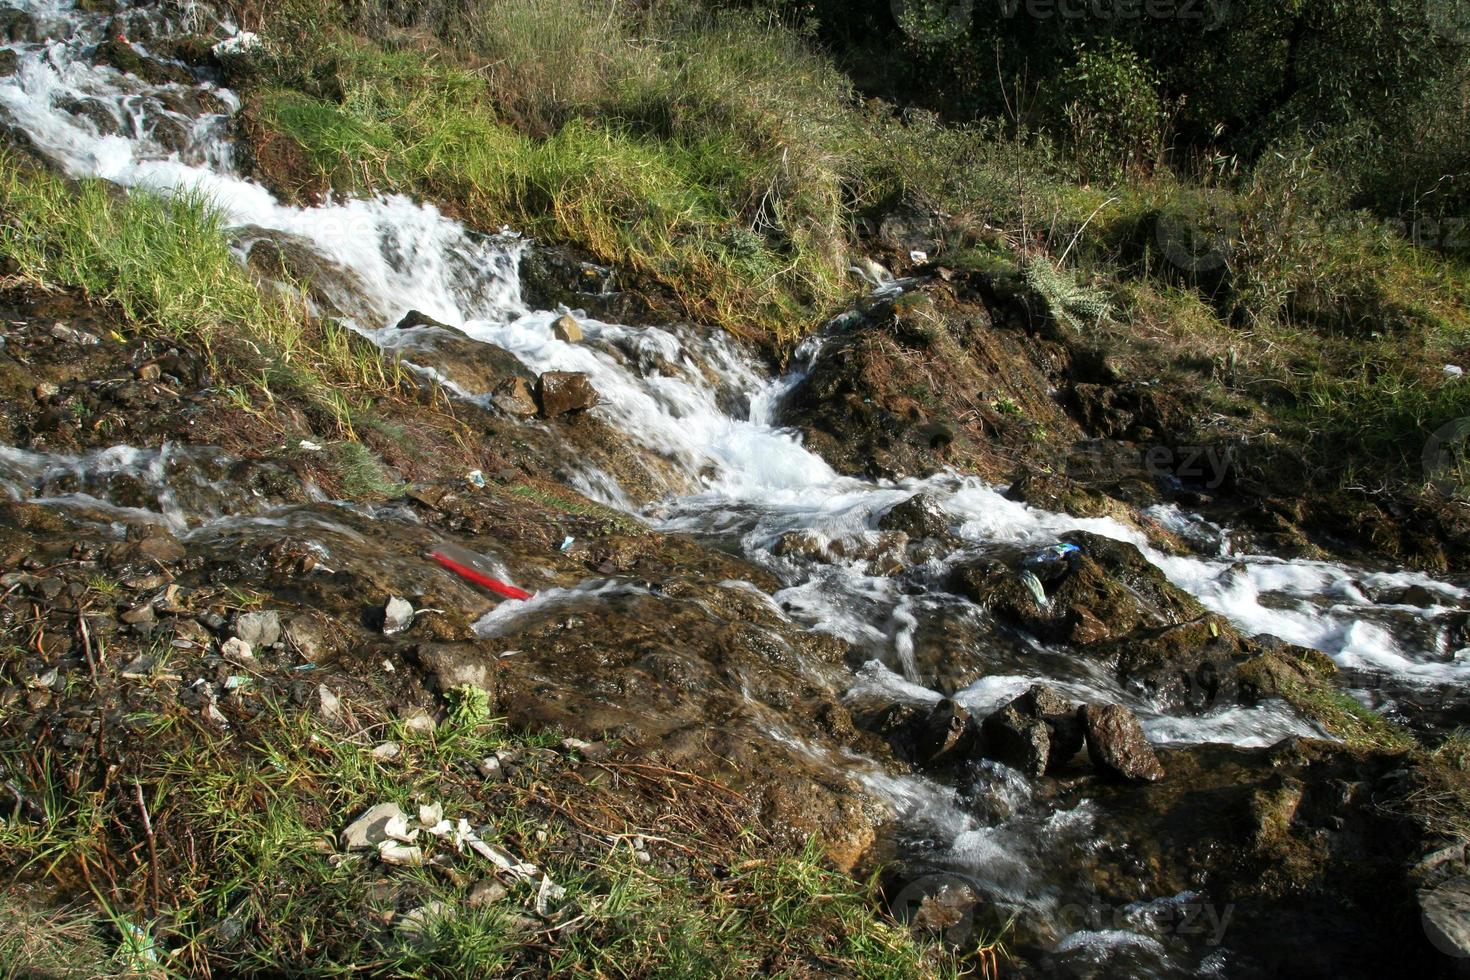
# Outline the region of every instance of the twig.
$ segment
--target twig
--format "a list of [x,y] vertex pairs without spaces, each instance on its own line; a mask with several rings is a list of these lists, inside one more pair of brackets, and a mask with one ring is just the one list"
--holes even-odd
[[160,905],[160,895],[156,839],[153,827],[140,782],[134,780],[135,797],[145,832],[149,855],[149,883],[153,911],[155,915]]

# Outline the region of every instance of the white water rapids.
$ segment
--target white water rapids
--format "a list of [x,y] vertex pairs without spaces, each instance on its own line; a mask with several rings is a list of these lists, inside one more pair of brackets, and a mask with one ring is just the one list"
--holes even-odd
[[[68,176],[102,178],[128,188],[207,194],[231,226],[287,234],[354,275],[357,283],[339,305],[353,314],[353,328],[387,346],[395,341],[394,323],[414,308],[514,353],[532,369],[586,371],[603,400],[599,411],[624,435],[674,461],[687,482],[638,517],[660,527],[737,543],[749,558],[775,571],[788,585],[771,598],[796,622],[836,634],[872,656],[854,680],[854,691],[925,703],[941,696],[905,674],[921,624],[937,613],[974,615],[957,596],[915,591],[864,571],[863,562],[816,566],[772,553],[780,534],[799,529],[829,538],[871,535],[885,510],[922,489],[941,501],[963,546],[922,573],[937,582],[952,561],[999,549],[1037,549],[1075,528],[1130,541],[1176,583],[1249,634],[1265,633],[1324,651],[1345,667],[1412,690],[1470,681],[1470,650],[1452,650],[1436,619],[1467,592],[1424,575],[1231,553],[1228,534],[1174,508],[1158,508],[1154,517],[1177,528],[1208,531],[1223,542],[1217,557],[1176,557],[1159,552],[1135,529],[1107,519],[1080,520],[1007,500],[1002,489],[956,473],[892,484],[841,477],[790,433],[773,425],[776,407],[800,376],[771,378],[729,340],[680,330],[606,323],[578,316],[590,341],[608,340],[687,368],[674,375],[637,372],[596,344],[564,344],[551,334],[556,311],[529,309],[521,297],[517,268],[521,245],[512,235],[478,236],[426,204],[398,196],[332,201],[310,209],[284,204],[236,170],[226,132],[236,96],[202,79],[197,87],[220,112],[181,112],[182,86],[155,86],[90,61],[91,51],[108,33],[105,16],[78,14],[58,0],[17,3],[36,18],[35,38],[8,45],[19,55],[15,73],[0,80],[0,111]],[[864,782],[934,844],[939,863],[969,870],[1000,894],[1043,913],[1060,899],[1030,871],[1049,860],[1048,849],[1083,846],[1093,816],[1086,807],[1063,813],[1029,810],[1029,789],[1000,766],[989,769],[990,793],[1006,797],[1015,818],[990,827],[965,812],[953,790],[917,777],[896,778],[849,759]],[[982,715],[1040,680],[1073,698],[1127,703],[1157,742],[1268,745],[1287,735],[1318,733],[1283,704],[1222,708],[1200,717],[1177,717],[1084,664],[1063,665],[1066,657],[1040,649],[1032,660],[1008,659],[955,697]],[[33,485],[60,468],[118,466],[137,459],[126,451],[71,461],[0,448],[0,477]],[[1143,942],[1148,937],[1124,929],[1073,933],[1068,949]],[[607,474],[585,472],[582,487],[613,505],[627,504]],[[1445,598],[1444,607],[1396,605],[1390,597],[1412,585]],[[515,611],[507,604],[496,611],[497,626]],[[1424,629],[1399,630],[1406,618]]]

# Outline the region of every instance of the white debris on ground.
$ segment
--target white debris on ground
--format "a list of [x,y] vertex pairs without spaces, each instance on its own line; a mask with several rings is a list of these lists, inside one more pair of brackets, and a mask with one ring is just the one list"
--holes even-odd
[[445,818],[442,803],[421,805],[413,819],[395,803],[383,803],[370,808],[345,828],[340,835],[341,848],[348,851],[376,849],[380,860],[388,864],[413,866],[425,863],[425,850],[415,843],[420,833],[447,842],[458,855],[468,850],[492,863],[498,871],[514,880],[542,879],[537,905],[564,898],[564,890],[550,882],[537,865],[517,859],[514,855],[482,839],[479,832],[463,816],[453,820]]

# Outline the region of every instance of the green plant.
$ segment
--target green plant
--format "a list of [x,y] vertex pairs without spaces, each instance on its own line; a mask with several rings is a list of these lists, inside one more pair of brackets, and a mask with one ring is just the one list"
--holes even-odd
[[446,700],[449,706],[449,720],[455,727],[463,729],[474,729],[488,721],[491,715],[491,703],[488,693],[481,688],[470,684],[461,684],[446,692]]
[[1134,51],[1114,38],[1096,44],[1078,43],[1074,63],[1061,73],[1057,83],[1057,98],[1080,173],[1085,178],[1113,178],[1146,170],[1158,161],[1166,141],[1169,113],[1159,93],[1159,74]]
[[1111,307],[1102,290],[1080,284],[1072,274],[1055,265],[1044,256],[1033,256],[1022,266],[1025,284],[1045,301],[1048,311],[1057,322],[1079,332],[1095,325],[1111,313]]

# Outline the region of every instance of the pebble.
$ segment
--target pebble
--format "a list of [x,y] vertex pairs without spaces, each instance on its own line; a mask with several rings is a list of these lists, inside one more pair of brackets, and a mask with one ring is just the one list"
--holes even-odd
[[249,643],[237,637],[232,637],[221,644],[221,654],[228,661],[240,666],[253,666],[256,661],[254,651]]

